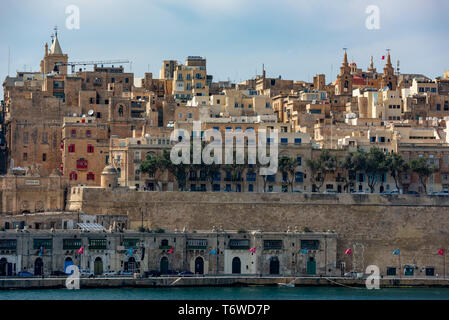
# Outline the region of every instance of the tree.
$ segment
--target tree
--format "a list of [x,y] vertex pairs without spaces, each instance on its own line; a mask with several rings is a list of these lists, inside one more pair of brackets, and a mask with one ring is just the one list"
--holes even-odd
[[310,159],[305,162],[311,171],[312,177],[313,185],[319,192],[326,179],[327,174],[334,172],[336,168],[337,161],[335,156],[330,154],[329,150],[323,150],[320,154],[319,158],[316,160]]
[[279,169],[282,173],[286,173],[287,175],[287,181],[291,188],[291,192],[293,192],[293,183],[295,175],[296,168],[298,164],[297,165],[297,161],[293,158],[286,156],[280,156],[279,159],[278,163]]
[[141,162],[140,167],[140,171],[143,173],[147,173],[150,177],[152,176],[154,180],[159,191],[160,191],[160,187],[159,182],[162,175],[168,167],[170,163],[166,156],[166,150],[164,150],[164,154],[162,156],[156,155],[151,155],[147,154],[146,159]]
[[371,193],[374,193],[375,186],[379,181],[379,176],[385,174],[388,170],[387,162],[385,153],[377,147],[371,147],[369,152],[365,154],[365,171],[367,175],[367,182],[370,189]]
[[386,159],[388,171],[395,181],[396,189],[399,190],[399,181],[400,183],[402,173],[406,172],[410,167],[410,165],[397,153],[392,152],[388,155]]
[[427,179],[430,175],[436,171],[436,167],[430,167],[427,162],[427,158],[420,158],[414,159],[410,162],[410,166],[413,172],[417,173],[420,181],[424,189],[424,193],[427,193],[426,182],[427,184]]

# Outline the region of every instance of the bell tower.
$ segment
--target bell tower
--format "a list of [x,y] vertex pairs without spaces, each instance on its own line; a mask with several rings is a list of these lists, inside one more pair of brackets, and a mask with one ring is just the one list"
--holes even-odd
[[347,52],[347,48],[343,48],[344,52],[344,57],[342,65],[340,68],[340,72],[337,76],[337,83],[335,89],[335,94],[338,95],[352,95],[353,79],[353,77],[351,73],[351,68],[348,63]]
[[48,43],[45,44],[45,52],[43,60],[41,62],[41,73],[47,74],[52,72],[56,72],[60,74],[67,74],[68,55],[63,53],[61,47],[59,43],[58,34],[58,30],[56,26],[54,29],[54,33],[51,37],[52,41],[49,51],[48,48]]
[[384,68],[384,72],[382,76],[381,87],[383,88],[387,87],[391,90],[396,90],[397,86],[397,81],[398,83],[397,77],[394,73],[394,69],[391,63],[390,50],[391,49],[387,49],[387,60],[386,64]]

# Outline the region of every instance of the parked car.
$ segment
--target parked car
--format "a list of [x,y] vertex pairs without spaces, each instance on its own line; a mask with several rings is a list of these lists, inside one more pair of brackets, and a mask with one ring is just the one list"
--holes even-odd
[[416,191],[410,190],[407,192],[407,194],[418,195],[420,194]]
[[447,192],[442,191],[440,192],[434,192],[430,195],[443,196],[449,196],[449,193]]
[[365,276],[364,275],[363,273],[359,273],[355,271],[351,271],[344,274],[345,277],[350,277],[354,278],[361,279]]
[[148,277],[158,277],[162,274],[158,271],[156,270],[150,270],[149,272],[145,272],[145,275]]
[[85,270],[80,270],[80,275],[83,276],[87,277],[92,278],[95,276],[94,273],[93,274],[90,270],[84,269]]
[[366,192],[362,190],[358,190],[360,191],[356,191],[351,194],[366,194]]
[[118,273],[114,271],[110,271],[103,273],[103,275],[108,276],[114,275],[118,275]]
[[335,190],[325,190],[324,193],[327,194],[334,194],[339,193]]
[[121,275],[133,275],[133,272],[125,271],[122,270],[118,273]]
[[34,276],[33,274],[27,271],[19,271],[17,275],[21,277],[25,277]]
[[55,271],[54,271],[50,274],[53,276],[68,276],[65,272],[57,270]]
[[183,276],[190,276],[194,275],[194,273],[190,271],[186,270],[184,271],[182,271],[178,273],[178,275]]

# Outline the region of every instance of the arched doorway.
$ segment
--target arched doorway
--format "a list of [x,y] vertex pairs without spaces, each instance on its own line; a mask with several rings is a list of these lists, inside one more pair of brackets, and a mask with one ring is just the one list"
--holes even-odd
[[43,262],[41,258],[37,258],[35,261],[34,270],[34,275],[42,275],[43,273]]
[[0,276],[6,276],[7,274],[7,267],[8,263],[6,258],[2,258],[1,260],[0,258]]
[[103,263],[101,257],[97,257],[94,262],[94,274],[98,275],[103,273]]
[[204,274],[204,261],[202,257],[197,257],[195,260],[195,274]]
[[136,261],[134,257],[129,257],[128,261],[126,262],[125,263],[125,270],[126,272],[130,272],[134,273],[136,270]]
[[307,262],[307,269],[306,271],[308,275],[315,275],[316,273],[316,262],[314,258],[315,257],[309,257],[308,261]]
[[66,257],[64,261],[64,272],[68,274],[72,274],[73,272],[73,270],[69,273],[66,272],[67,268],[68,267],[72,265],[73,265],[73,261],[71,257]]
[[162,257],[160,261],[160,273],[163,274],[167,274],[168,272],[169,266],[169,262],[167,257]]
[[279,260],[277,256],[275,256],[270,258],[270,274],[279,274],[280,272],[280,265]]
[[240,258],[236,257],[234,257],[232,261],[232,273],[235,274],[240,274],[241,272],[241,263]]
[[380,193],[383,193],[384,191],[384,187],[382,184],[380,187]]

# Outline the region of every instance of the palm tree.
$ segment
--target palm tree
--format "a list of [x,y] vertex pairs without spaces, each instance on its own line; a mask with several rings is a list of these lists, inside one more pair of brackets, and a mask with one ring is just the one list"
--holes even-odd
[[291,188],[291,192],[293,192],[293,183],[295,175],[295,173],[297,165],[297,161],[293,158],[286,156],[283,156],[279,157],[279,170],[284,173],[287,173],[288,178],[287,179],[289,184]]
[[386,159],[388,170],[390,174],[393,178],[395,182],[396,188],[398,191],[399,189],[399,183],[401,179],[401,175],[402,173],[407,171],[410,167],[410,165],[397,153],[393,152],[388,155]]

